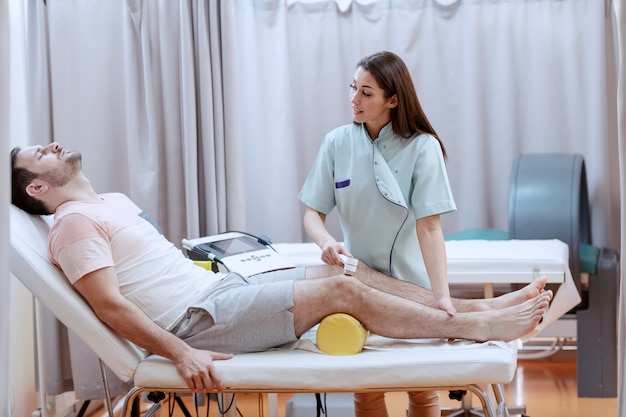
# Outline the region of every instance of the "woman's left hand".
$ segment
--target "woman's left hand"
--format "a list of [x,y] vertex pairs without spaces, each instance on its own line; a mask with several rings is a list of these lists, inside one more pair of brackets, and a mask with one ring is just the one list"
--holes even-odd
[[436,300],[436,302],[437,308],[441,310],[446,311],[449,316],[453,316],[456,314],[456,310],[453,306],[450,297],[442,297]]

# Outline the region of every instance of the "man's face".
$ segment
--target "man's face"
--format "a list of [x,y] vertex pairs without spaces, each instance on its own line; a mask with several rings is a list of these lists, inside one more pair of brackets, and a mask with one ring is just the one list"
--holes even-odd
[[40,146],[32,146],[21,149],[18,155],[17,166],[24,168],[36,174],[38,178],[53,186],[57,187],[65,185],[80,171],[82,156],[78,151],[70,151],[62,148],[55,142],[44,147]]

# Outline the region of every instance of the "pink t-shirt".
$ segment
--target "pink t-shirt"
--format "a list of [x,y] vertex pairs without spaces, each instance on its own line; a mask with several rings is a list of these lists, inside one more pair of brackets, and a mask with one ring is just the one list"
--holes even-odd
[[49,235],[49,253],[51,261],[64,272],[72,284],[91,272],[107,267],[114,267],[117,273],[121,293],[140,308],[154,321],[169,331],[177,323],[197,296],[207,291],[218,279],[218,275],[197,266],[161,234],[153,224],[146,220],[141,209],[121,193],[102,194],[100,202],[68,202],[61,205],[55,214],[55,221]]

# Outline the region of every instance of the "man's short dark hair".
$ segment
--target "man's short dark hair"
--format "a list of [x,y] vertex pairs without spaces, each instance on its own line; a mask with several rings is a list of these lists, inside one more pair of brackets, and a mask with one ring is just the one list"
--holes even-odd
[[27,187],[38,175],[24,168],[18,167],[16,166],[18,153],[21,149],[20,147],[16,147],[11,150],[12,187],[12,204],[31,214],[44,215],[52,214],[43,202],[29,195],[26,191]]

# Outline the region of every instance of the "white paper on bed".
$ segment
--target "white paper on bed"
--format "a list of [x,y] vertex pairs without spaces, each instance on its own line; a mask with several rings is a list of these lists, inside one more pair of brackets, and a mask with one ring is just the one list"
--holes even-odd
[[[534,336],[582,302],[569,268],[569,252],[567,244],[557,239],[546,239],[544,240],[467,240],[445,241],[448,264],[448,278],[450,284],[465,283],[483,284],[488,283],[528,283],[540,275],[547,275],[549,283],[561,284],[549,308],[538,328],[523,338],[528,339]],[[273,245],[276,250],[296,266],[322,265],[321,250],[313,243],[278,243]]]

